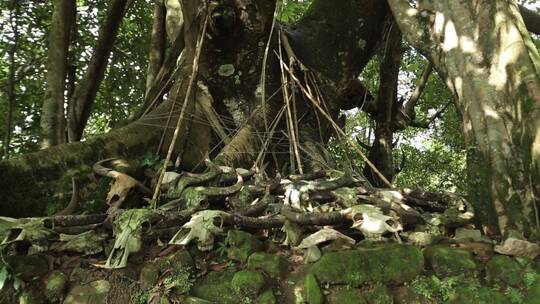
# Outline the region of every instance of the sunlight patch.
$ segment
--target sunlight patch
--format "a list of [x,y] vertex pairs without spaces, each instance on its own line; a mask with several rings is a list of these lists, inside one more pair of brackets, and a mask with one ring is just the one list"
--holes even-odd
[[444,38],[443,47],[442,45],[443,51],[447,52],[458,47],[458,35],[455,27],[453,22],[451,21],[450,21],[446,24],[445,29]]

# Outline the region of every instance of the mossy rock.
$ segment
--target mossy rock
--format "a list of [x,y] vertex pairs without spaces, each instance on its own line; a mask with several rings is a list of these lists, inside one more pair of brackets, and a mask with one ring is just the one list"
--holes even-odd
[[399,304],[432,304],[437,303],[436,301],[419,294],[409,286],[399,286],[392,290],[394,301],[394,303]]
[[360,291],[356,289],[342,289],[332,292],[327,298],[327,303],[330,304],[369,304],[363,296],[362,296]]
[[539,302],[540,296],[540,277],[535,280],[535,281],[526,293],[524,303],[527,304],[536,304]]
[[45,297],[51,302],[58,302],[63,296],[67,285],[68,279],[67,275],[60,271],[53,271],[45,278]]
[[501,255],[495,255],[486,265],[486,279],[489,283],[493,284],[497,284],[503,286],[510,286],[518,288],[522,287],[524,283],[523,276],[524,272],[522,267],[514,260],[510,257]]
[[450,296],[449,300],[444,303],[449,304],[507,304],[511,302],[506,296],[499,292],[486,287],[480,287],[476,289],[469,289],[464,287],[460,287],[455,289],[453,293]]
[[46,303],[46,302],[43,295],[35,288],[29,288],[31,289],[27,289],[23,290],[19,296],[19,304],[39,304]]
[[265,284],[265,279],[263,275],[259,272],[248,270],[243,270],[235,273],[232,279],[232,286],[237,295],[241,298],[255,298],[260,292],[263,288]]
[[276,304],[277,302],[273,292],[270,288],[262,293],[261,294],[255,301],[256,304]]
[[73,287],[68,294],[65,299],[64,304],[97,304],[106,303],[107,297],[109,292],[111,288],[111,284],[105,280],[97,280],[88,284],[80,285]]
[[277,255],[270,254],[262,252],[257,252],[250,255],[248,260],[247,267],[251,269],[263,270],[267,275],[273,278],[282,277],[286,274],[288,267],[288,262],[284,257]]
[[141,269],[139,277],[139,283],[142,290],[147,290],[153,288],[156,284],[159,278],[160,269],[154,264],[153,263],[149,263],[144,265]]
[[424,260],[421,251],[417,248],[411,245],[403,244],[392,244],[376,248],[361,250],[352,250],[336,252],[329,252],[323,255],[321,259],[310,267],[309,272],[315,275],[321,283],[338,284],[346,284],[355,287],[368,283],[385,283],[400,284],[411,280],[423,271]]
[[308,304],[323,304],[324,300],[319,284],[315,276],[311,274],[308,274],[305,278],[303,283],[304,287],[305,298]]
[[434,246],[428,248],[424,251],[424,255],[428,264],[438,277],[442,278],[452,276],[456,276],[461,274],[470,275],[474,277],[478,276],[478,268],[471,252],[466,250],[453,248],[444,246]]
[[49,265],[45,257],[40,255],[31,255],[29,256],[8,256],[4,257],[5,261],[10,267],[12,270],[14,275],[20,279],[25,282],[29,282],[37,278],[42,277],[46,275],[49,269]]
[[370,304],[394,304],[393,297],[387,287],[383,285],[379,285],[372,289],[367,292],[366,295],[367,302]]
[[224,270],[226,271],[214,272],[209,273],[199,281],[196,282],[190,292],[190,295],[209,301],[226,304],[230,303],[233,304],[239,303],[235,291],[233,288],[231,283],[234,276],[235,275],[234,270]]
[[228,233],[227,239],[229,246],[228,251],[227,249],[228,258],[239,261],[242,263],[245,263],[250,255],[256,252],[264,251],[264,244],[258,239],[254,236],[246,232],[241,231],[237,230],[230,230]]

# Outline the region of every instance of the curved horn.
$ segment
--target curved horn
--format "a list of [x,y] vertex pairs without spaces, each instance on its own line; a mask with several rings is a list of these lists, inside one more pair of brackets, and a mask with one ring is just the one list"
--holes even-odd
[[118,158],[109,158],[97,162],[94,164],[92,168],[94,173],[101,176],[114,177],[114,172],[116,172],[116,171],[110,168],[105,167],[104,164],[105,164],[113,160],[115,160]]
[[237,175],[237,180],[236,184],[233,185],[228,187],[205,187],[203,193],[208,196],[214,196],[219,197],[231,195],[239,191],[243,186],[243,179],[241,175]]

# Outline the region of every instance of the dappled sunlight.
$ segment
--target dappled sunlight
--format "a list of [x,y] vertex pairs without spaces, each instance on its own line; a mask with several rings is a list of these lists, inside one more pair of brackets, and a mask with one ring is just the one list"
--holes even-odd
[[509,20],[505,19],[504,14],[498,13],[495,17],[495,22],[499,25],[499,36],[501,47],[496,61],[491,67],[489,80],[489,84],[493,86],[498,90],[504,90],[508,83],[508,79],[507,68],[518,61],[523,45],[521,34],[516,26],[513,25]]
[[483,112],[484,112],[486,117],[489,117],[495,119],[500,119],[500,117],[496,110],[489,106],[484,103],[482,107]]

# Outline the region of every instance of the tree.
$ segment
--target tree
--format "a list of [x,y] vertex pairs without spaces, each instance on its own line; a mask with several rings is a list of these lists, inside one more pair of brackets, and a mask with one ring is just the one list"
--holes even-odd
[[423,1],[413,10],[406,1],[393,0],[389,2],[399,24],[407,39],[432,62],[452,93],[462,116],[464,133],[469,149],[468,167],[470,196],[481,216],[480,221],[484,226],[485,232],[490,234],[507,233],[513,229],[521,231],[527,235],[537,237],[540,230],[538,219],[538,186],[540,154],[538,150],[540,113],[539,70],[540,58],[520,15],[518,6],[512,1],[471,1],[465,4],[448,1]]
[[[147,146],[174,157],[183,169],[196,169],[207,154],[220,164],[248,167],[266,165],[267,170],[297,171],[318,169],[327,166],[324,146],[331,137],[344,137],[338,121],[340,111],[359,106],[377,120],[375,139],[365,171],[376,185],[390,184],[394,174],[392,149],[393,137],[396,131],[416,124],[414,109],[425,82],[420,82],[418,92],[406,104],[398,100],[398,69],[402,54],[400,31],[410,44],[426,56],[452,93],[463,120],[464,132],[470,154],[468,170],[471,174],[470,198],[483,215],[479,219],[488,234],[516,229],[533,238],[540,230],[535,223],[538,189],[538,146],[537,55],[516,4],[506,1],[470,1],[465,4],[452,1],[419,1],[416,8],[411,8],[408,1],[393,0],[388,2],[373,0],[315,0],[295,24],[273,24],[276,2],[255,0],[208,5],[200,0],[167,1],[167,28],[170,50],[163,59],[163,8],[158,1],[155,5],[152,62],[147,79],[145,99],[139,119],[107,134],[79,143],[63,145],[0,163],[0,172],[11,178],[1,179],[0,189],[18,189],[6,195],[6,201],[20,204],[10,210],[12,215],[28,214],[30,205],[39,211],[44,187],[54,188],[65,169],[86,166],[100,159],[114,156],[135,157],[147,153]],[[72,116],[78,127],[70,127],[70,139],[79,140],[91,109],[91,101],[98,82],[94,82],[89,94],[75,93],[77,114]],[[357,78],[376,52],[383,53],[377,97],[369,92]],[[528,29],[535,31],[535,14],[529,14]],[[91,79],[103,78],[104,67],[100,72]],[[486,189],[484,194],[475,189]],[[177,17],[181,8],[182,18]]]

